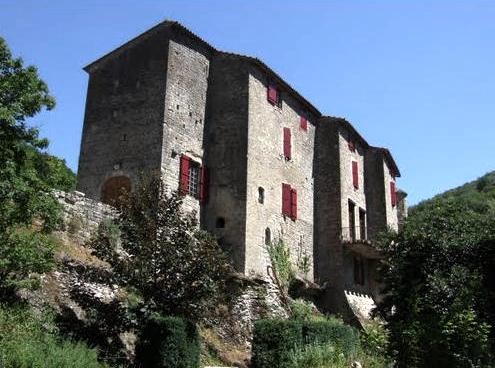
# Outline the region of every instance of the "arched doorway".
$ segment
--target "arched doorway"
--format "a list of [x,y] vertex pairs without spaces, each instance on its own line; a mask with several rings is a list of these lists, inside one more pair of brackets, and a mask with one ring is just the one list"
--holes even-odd
[[125,176],[114,176],[106,180],[102,187],[101,194],[101,201],[104,203],[114,205],[118,202],[119,198],[126,192],[131,192],[131,182],[129,178]]

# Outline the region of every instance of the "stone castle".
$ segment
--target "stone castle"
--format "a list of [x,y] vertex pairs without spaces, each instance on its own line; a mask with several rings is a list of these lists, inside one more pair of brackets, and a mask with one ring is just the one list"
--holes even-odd
[[256,58],[217,50],[177,22],[165,21],[85,67],[89,80],[78,173],[78,189],[89,197],[109,204],[123,188],[132,190],[142,172],[160,172],[168,189],[182,192],[186,209],[196,211],[201,227],[217,235],[220,244],[231,254],[237,271],[246,275],[266,276],[268,264],[267,244],[280,238],[289,246],[294,264],[304,264],[305,277],[325,286],[320,298],[327,310],[343,312],[359,298],[379,298],[379,287],[374,278],[375,267],[380,255],[373,246],[373,240],[379,232],[389,228],[396,230],[406,215],[405,193],[397,190],[396,179],[401,173],[387,148],[372,147],[345,119],[325,116],[268,66]]

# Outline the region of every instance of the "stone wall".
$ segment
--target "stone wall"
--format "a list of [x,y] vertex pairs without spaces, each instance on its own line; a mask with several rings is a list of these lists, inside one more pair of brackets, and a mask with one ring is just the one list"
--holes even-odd
[[246,196],[248,113],[248,75],[244,61],[232,55],[220,53],[211,62],[209,86],[207,97],[207,110],[205,144],[205,157],[209,171],[209,197],[202,214],[202,226],[216,235],[221,245],[231,256],[238,271],[244,274],[245,268]]
[[395,177],[391,173],[391,168],[387,164],[385,160],[383,162],[382,169],[384,173],[384,180],[383,184],[385,189],[385,193],[386,227],[398,232],[398,214],[397,210],[398,206],[398,202],[394,207],[392,204],[392,199],[391,194],[390,183],[392,182],[396,183]]
[[[305,110],[286,92],[281,90],[281,106],[273,105],[267,101],[267,90],[268,76],[257,68],[251,66],[249,80],[249,110],[247,180],[246,264],[246,272],[264,275],[269,262],[265,242],[265,231],[269,229],[272,241],[280,237],[289,248],[294,265],[306,258],[310,263],[305,276],[313,280],[313,160],[315,127],[316,119]],[[297,191],[297,220],[282,215],[282,183],[288,184]],[[283,128],[289,128],[291,133],[291,160],[285,160],[283,146]],[[300,129],[300,116],[308,117],[307,131]],[[264,194],[263,204],[259,200],[259,191],[261,187]]]
[[368,210],[368,235],[369,239],[375,239],[377,234],[385,229],[386,229],[386,216],[385,191],[386,189],[383,184],[385,180],[383,167],[384,161],[382,154],[376,147],[370,147],[367,151],[365,157],[365,181]]
[[55,197],[62,206],[63,212],[63,230],[73,240],[82,245],[89,240],[98,226],[104,219],[113,218],[116,214],[114,208],[110,206],[94,200],[85,196],[85,194],[77,191],[69,192],[55,191]]
[[[203,153],[204,153],[203,136],[205,121],[206,98],[209,72],[209,51],[185,38],[181,38],[178,43],[174,40],[170,40],[168,51],[168,62],[166,70],[167,75],[164,117],[164,130],[163,135],[161,169],[164,182],[169,190],[177,190],[179,182],[180,162],[181,155],[185,154],[200,166],[204,164]],[[198,199],[187,194],[184,198],[184,206],[187,211],[196,211],[199,220],[200,212],[200,204]]]
[[[339,142],[339,149],[338,154],[340,157],[340,176],[341,194],[340,198],[341,206],[342,228],[342,238],[345,240],[351,240],[350,229],[350,222],[349,201],[353,202],[355,207],[354,213],[355,235],[355,239],[361,239],[360,232],[359,210],[366,211],[366,204],[364,172],[364,158],[365,148],[361,141],[349,131],[341,127],[338,128]],[[353,186],[352,162],[357,162],[358,170],[358,189]],[[355,147],[353,151],[349,146],[349,142]]]
[[150,32],[139,38],[139,42],[134,43],[109,57],[105,57],[96,65],[87,67],[89,80],[78,173],[78,182],[77,189],[93,199],[100,199],[102,185],[109,177],[120,176],[129,177],[134,186],[141,172],[158,171],[160,167],[162,141],[163,110],[166,81],[167,54],[169,33],[168,28],[160,28],[159,30]]

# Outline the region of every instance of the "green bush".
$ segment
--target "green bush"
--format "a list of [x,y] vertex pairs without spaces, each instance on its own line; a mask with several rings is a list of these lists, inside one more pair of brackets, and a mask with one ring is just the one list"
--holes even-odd
[[389,340],[389,333],[383,324],[373,321],[367,325],[364,330],[360,335],[361,345],[363,349],[372,354],[377,355],[386,356],[388,348]]
[[[360,346],[359,341],[359,334],[355,329],[334,318],[330,318],[326,320],[309,321],[285,320],[261,320],[255,323],[253,343],[253,354],[252,363],[255,368],[280,368],[293,367],[294,360],[299,351],[307,349],[312,350],[307,346],[332,346],[332,350],[338,349],[339,353],[343,353],[345,358],[355,355],[358,351]],[[327,354],[329,348],[324,348],[326,349],[323,355]]]
[[199,367],[200,357],[200,344],[198,332],[195,325],[183,319],[175,317],[168,317],[154,316],[147,322],[142,331],[140,337],[136,350],[136,359],[138,366],[150,368],[166,367],[183,368],[195,368]]
[[55,332],[51,319],[47,316],[42,320],[37,319],[27,308],[17,306],[9,307],[0,305],[0,367],[7,368],[102,368],[107,366],[98,362],[96,351],[87,347],[83,343],[60,339]]
[[291,320],[287,321],[283,320],[258,320],[254,326],[254,333],[252,347],[252,364],[254,368],[266,368],[289,367],[291,363],[291,352],[302,344],[302,322]]
[[358,331],[352,327],[344,324],[343,322],[335,318],[332,318],[325,321],[306,321],[303,326],[303,336],[305,344],[325,344],[330,343],[333,345],[338,346],[341,352],[347,357],[354,355],[359,350],[360,344]]
[[4,235],[0,234],[0,288],[22,288],[20,287],[34,288],[39,284],[36,275],[51,271],[55,265],[54,254],[56,246],[54,239],[48,235],[25,229],[18,229]]

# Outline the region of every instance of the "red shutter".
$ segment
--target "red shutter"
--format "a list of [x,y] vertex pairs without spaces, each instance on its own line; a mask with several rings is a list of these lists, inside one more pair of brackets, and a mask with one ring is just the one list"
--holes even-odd
[[284,132],[283,141],[284,156],[286,160],[290,160],[291,158],[291,132],[289,128],[284,128],[283,134]]
[[276,86],[272,84],[269,84],[268,86],[267,93],[267,97],[268,101],[272,104],[277,104],[278,102],[278,91]]
[[296,220],[297,218],[297,190],[292,188],[290,193],[291,195],[291,218],[292,220]]
[[285,216],[290,216],[291,214],[291,189],[289,184],[282,183],[282,214]]
[[190,159],[189,157],[185,155],[181,155],[180,162],[180,168],[179,189],[179,194],[184,195],[188,194],[189,188],[189,175]]
[[200,176],[200,180],[199,197],[200,203],[205,203],[208,197],[208,171],[206,166],[202,166],[201,169]]
[[397,194],[395,184],[396,183],[392,181],[390,182],[390,186],[391,202],[393,207],[395,207],[397,203]]
[[354,188],[358,189],[359,187],[359,178],[358,169],[358,165],[357,161],[352,161],[352,170],[353,184]]
[[306,118],[301,116],[300,121],[300,126],[302,130],[307,131],[307,120]]

